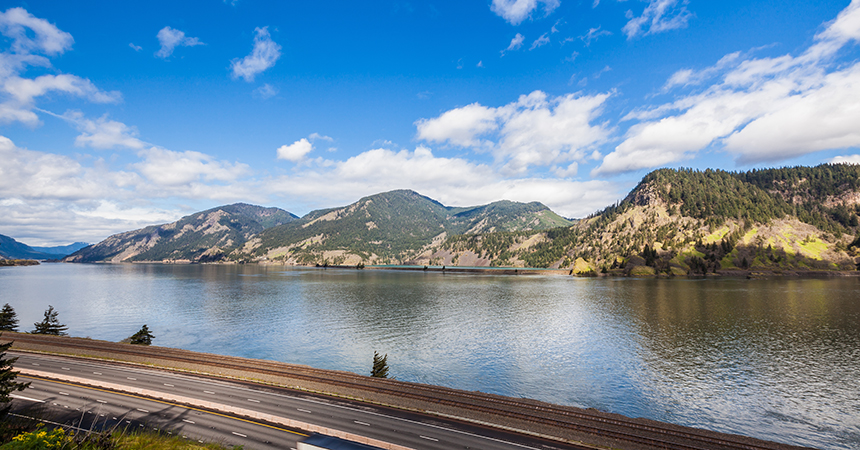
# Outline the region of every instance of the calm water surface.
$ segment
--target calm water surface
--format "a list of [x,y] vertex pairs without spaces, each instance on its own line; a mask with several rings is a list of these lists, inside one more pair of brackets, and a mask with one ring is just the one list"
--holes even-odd
[[416,272],[292,269],[275,266],[202,266],[46,264],[36,267],[0,268],[0,304],[9,302],[17,311],[22,331],[31,330],[49,304],[55,306],[71,335],[118,341],[131,335],[145,323],[155,333],[157,345],[223,354],[276,360],[368,374],[374,350],[389,354],[391,374],[399,379],[548,401],[826,449],[860,449],[860,279],[805,280],[715,280],[581,279],[557,276],[458,275]]

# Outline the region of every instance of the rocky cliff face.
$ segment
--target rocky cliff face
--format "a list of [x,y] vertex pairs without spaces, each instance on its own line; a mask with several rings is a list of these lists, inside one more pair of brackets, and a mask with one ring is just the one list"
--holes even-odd
[[227,254],[244,244],[249,238],[266,229],[296,220],[296,216],[277,208],[267,208],[244,204],[234,204],[215,208],[185,217],[175,222],[114,235],[97,244],[78,251],[63,260],[67,262],[103,262],[168,261],[213,262],[223,260]]

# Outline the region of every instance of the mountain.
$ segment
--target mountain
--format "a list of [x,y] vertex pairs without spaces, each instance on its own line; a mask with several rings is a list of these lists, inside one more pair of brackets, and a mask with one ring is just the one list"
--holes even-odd
[[860,166],[843,164],[736,172],[661,169],[646,175],[624,200],[568,227],[538,232],[514,232],[452,237],[442,244],[437,255],[444,264],[458,263],[462,257],[477,258],[495,265],[559,268],[575,272],[643,275],[664,273],[676,275],[739,271],[762,271],[856,270],[860,265],[860,220]]
[[81,249],[90,245],[90,244],[82,242],[76,242],[69,245],[64,246],[42,247],[32,246],[31,248],[36,251],[53,255],[57,258],[63,257],[71,254]]
[[297,216],[283,210],[239,203],[218,207],[184,217],[176,222],[160,225],[114,235],[97,244],[82,249],[63,259],[68,262],[186,261],[203,262],[220,261],[228,254],[245,243],[249,238],[266,229],[296,220]]
[[237,253],[237,257],[250,260],[273,260],[296,264],[356,264],[405,263],[416,264],[429,263],[433,252],[448,236],[503,231],[542,230],[571,225],[570,221],[559,216],[540,203],[522,203],[502,201],[476,207],[447,207],[436,201],[409,190],[397,190],[363,198],[348,206],[311,212],[300,220],[267,229],[248,241]]
[[38,251],[31,247],[5,235],[0,235],[0,255],[6,259],[29,259],[40,260],[57,259],[62,256]]

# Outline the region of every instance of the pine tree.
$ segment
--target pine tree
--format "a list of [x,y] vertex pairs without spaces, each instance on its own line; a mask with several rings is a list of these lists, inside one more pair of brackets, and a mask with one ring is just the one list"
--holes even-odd
[[19,383],[15,381],[18,373],[12,370],[12,366],[18,358],[5,358],[6,352],[11,346],[13,342],[9,342],[4,344],[0,344],[0,423],[4,420],[12,405],[7,404],[11,401],[10,394],[15,391],[22,391],[28,387],[30,383]]
[[18,321],[16,314],[13,308],[7,303],[6,303],[0,312],[0,331],[10,331],[14,332],[17,331],[17,327]]
[[152,339],[156,338],[151,333],[146,324],[144,324],[140,330],[129,338],[129,343],[135,345],[151,345]]
[[63,336],[68,334],[64,332],[69,328],[63,324],[60,324],[58,318],[58,312],[54,310],[53,306],[49,305],[49,309],[44,312],[44,318],[42,322],[34,323],[35,329],[31,334],[42,334]]
[[374,352],[373,361],[373,365],[371,373],[371,377],[382,378],[388,378],[389,368],[387,362],[387,354],[383,356],[379,355],[375,350]]

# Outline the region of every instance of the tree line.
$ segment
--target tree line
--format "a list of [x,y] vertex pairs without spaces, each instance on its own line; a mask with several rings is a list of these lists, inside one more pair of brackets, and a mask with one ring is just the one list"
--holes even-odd
[[[67,335],[68,327],[60,322],[59,317],[59,312],[55,310],[53,306],[49,305],[48,309],[44,313],[44,317],[42,321],[34,323],[34,329],[28,333],[32,334],[63,336]],[[14,309],[10,304],[6,303],[0,311],[0,331],[18,332],[18,326],[19,320]],[[139,331],[123,341],[135,345],[151,345],[152,341],[155,337],[149,330],[145,323]]]

